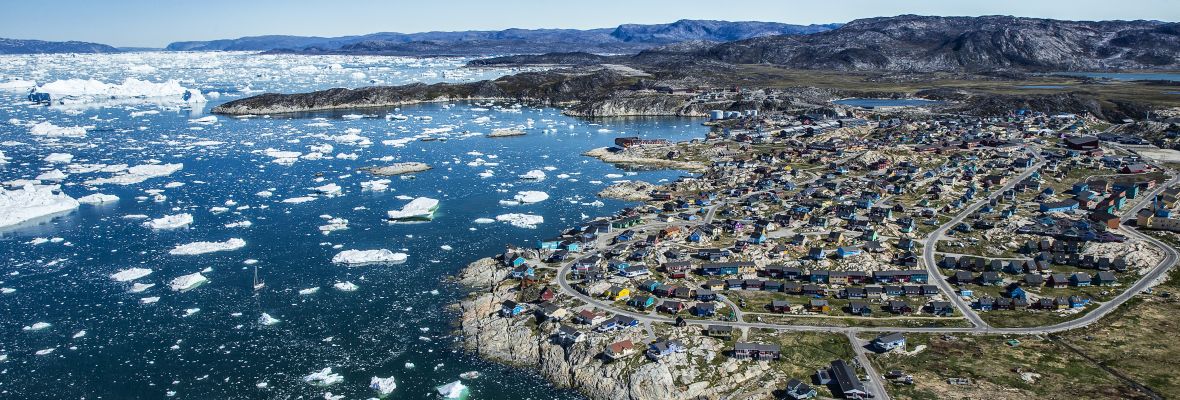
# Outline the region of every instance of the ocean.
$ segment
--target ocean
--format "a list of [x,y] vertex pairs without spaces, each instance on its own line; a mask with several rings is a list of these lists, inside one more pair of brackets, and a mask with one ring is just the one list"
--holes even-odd
[[[0,398],[173,398],[212,399],[375,397],[371,377],[395,377],[394,398],[439,398],[433,388],[457,380],[460,373],[479,370],[484,376],[466,381],[473,399],[580,399],[580,395],[551,387],[534,373],[489,363],[457,350],[453,314],[447,307],[465,294],[445,279],[473,260],[501,252],[507,244],[530,246],[590,217],[608,215],[631,203],[596,198],[595,193],[617,180],[673,181],[685,172],[620,168],[580,155],[624,135],[682,140],[703,137],[708,130],[692,118],[648,118],[585,120],[562,116],[558,110],[506,104],[460,103],[242,118],[208,115],[213,106],[254,93],[311,91],[322,88],[486,79],[516,71],[499,69],[460,70],[466,59],[332,56],[280,56],[245,53],[160,53],[107,55],[0,56],[0,83],[19,78],[44,83],[73,78],[119,83],[128,77],[154,82],[172,79],[210,99],[187,107],[154,99],[91,100],[66,107],[30,105],[22,88],[0,91],[0,149],[10,161],[0,166],[0,182],[29,179],[55,169],[65,173],[61,190],[75,198],[97,193],[119,196],[118,202],[90,206],[0,230],[0,343]],[[85,181],[112,176],[103,166],[183,163],[179,172],[133,184],[84,185]],[[384,215],[420,195],[440,200],[440,207],[430,223],[388,223]],[[433,166],[407,180],[392,176],[385,191],[364,190],[361,183],[381,179],[359,169],[410,161]],[[409,256],[402,264],[350,266],[331,263],[337,252],[386,248]],[[194,255],[169,254],[178,244],[244,239],[241,249]],[[85,137],[34,136],[32,127],[43,121],[58,127],[86,127]],[[187,213],[194,222],[178,229],[154,230],[142,225],[147,220]],[[135,282],[152,287],[132,294],[132,283],[113,280],[110,275],[133,267],[153,271]],[[512,213],[542,216],[545,222],[530,228],[485,220]],[[199,272],[210,282],[184,292],[168,289],[173,278]],[[308,384],[303,378],[326,367],[343,380],[327,386]],[[538,203],[514,205],[509,202],[519,191],[543,191],[551,197]],[[523,128],[528,135],[493,139],[481,136],[497,128]],[[347,229],[321,232],[320,227],[337,218],[347,219]],[[44,160],[51,152],[73,155],[71,162],[54,164]],[[545,172],[545,180],[526,181],[517,177],[533,169]],[[256,293],[252,287],[255,266],[266,287]],[[337,290],[335,283],[355,283],[356,291]],[[279,321],[270,325],[258,321],[264,313]],[[445,140],[419,141],[424,134]],[[283,202],[300,197],[314,198],[305,202]]]

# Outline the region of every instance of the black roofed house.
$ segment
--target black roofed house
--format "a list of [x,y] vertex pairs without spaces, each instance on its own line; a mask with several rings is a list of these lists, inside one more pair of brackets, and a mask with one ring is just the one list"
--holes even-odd
[[893,313],[900,314],[909,313],[913,311],[908,302],[899,300],[892,300],[888,302],[887,307],[889,311]]
[[944,316],[949,315],[953,313],[953,308],[949,302],[941,301],[934,301],[929,304],[929,309],[931,314],[940,316]]
[[872,311],[871,306],[867,302],[859,300],[853,300],[849,302],[848,311],[851,314],[865,316],[871,315]]
[[717,295],[713,290],[707,289],[701,289],[697,290],[695,298],[698,301],[703,301],[707,302],[709,301],[713,301],[717,299]]
[[693,314],[699,317],[707,317],[715,315],[717,307],[715,303],[711,302],[700,302],[696,303],[692,309]]
[[777,281],[767,281],[763,283],[762,288],[763,291],[772,292],[781,292],[783,284]]
[[881,352],[887,352],[897,348],[905,348],[906,344],[906,340],[903,334],[899,333],[888,333],[877,337],[871,343],[874,348]]
[[585,334],[573,327],[562,324],[555,334],[557,341],[562,344],[567,345],[580,342],[585,340]]
[[916,285],[904,285],[903,289],[906,296],[920,296],[922,293],[921,287]]
[[1114,273],[1110,271],[1101,271],[1096,274],[1094,279],[1094,283],[1100,286],[1107,286],[1115,284],[1118,281]]
[[781,355],[781,350],[779,345],[739,342],[734,344],[733,353],[734,357],[738,359],[771,360],[777,360]]
[[1075,272],[1070,278],[1071,283],[1075,286],[1083,287],[1091,285],[1092,280],[1089,274],[1084,272]]
[[921,291],[922,295],[927,296],[934,296],[939,294],[940,292],[939,288],[936,285],[929,284],[925,285],[921,285]]
[[708,336],[715,337],[728,338],[732,336],[734,329],[733,327],[725,325],[708,325],[706,329],[706,333]]
[[1070,283],[1068,278],[1065,274],[1059,273],[1055,273],[1050,276],[1049,285],[1054,288],[1063,288],[1068,287]]
[[671,300],[665,300],[658,307],[659,311],[665,312],[671,314],[676,314],[684,310],[685,306],[683,302]]
[[774,312],[785,313],[790,311],[791,307],[790,302],[786,300],[773,300],[770,305],[770,309]]
[[954,273],[954,278],[955,282],[961,285],[971,283],[975,280],[971,272],[959,270]]
[[862,399],[867,398],[869,394],[852,367],[842,360],[836,360],[831,362],[831,366],[828,371],[831,381],[838,392],[846,398],[853,399]]
[[849,287],[842,290],[843,298],[854,299],[862,299],[866,297],[866,292],[864,288],[856,287]]
[[993,271],[984,271],[980,276],[980,284],[987,286],[997,286],[1002,284],[1003,280],[997,272]]
[[1069,149],[1076,150],[1091,150],[1099,148],[1099,138],[1092,136],[1072,136],[1064,139],[1064,143]]

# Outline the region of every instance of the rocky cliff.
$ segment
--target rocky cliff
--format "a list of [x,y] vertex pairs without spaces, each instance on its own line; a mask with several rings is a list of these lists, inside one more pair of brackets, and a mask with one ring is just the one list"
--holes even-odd
[[639,354],[613,362],[605,362],[600,355],[606,344],[629,338],[641,347],[650,341],[641,329],[635,328],[623,333],[589,334],[586,341],[565,346],[552,342],[551,337],[558,327],[557,323],[547,322],[538,325],[531,315],[512,318],[501,317],[496,314],[504,300],[515,300],[518,293],[511,282],[501,283],[504,270],[492,259],[483,259],[470,264],[459,276],[459,281],[474,289],[473,293],[459,304],[462,346],[483,358],[516,366],[535,369],[556,386],[575,389],[596,400],[720,399],[724,398],[772,399],[773,395],[765,380],[771,378],[772,365],[766,362],[736,361],[722,354],[727,346],[721,341],[701,336],[698,328],[656,327],[657,330],[686,343],[689,350],[665,357],[661,362],[651,362]]
[[74,41],[57,42],[51,41],[33,40],[11,39],[0,38],[0,54],[39,54],[62,53],[117,53],[121,50],[111,46],[97,43]]
[[731,63],[751,64],[764,63],[795,68],[870,71],[981,71],[998,70],[1051,71],[1077,71],[1123,69],[1156,69],[1180,67],[1180,24],[1155,21],[1071,21],[1003,16],[965,17],[904,16],[855,20],[836,29],[811,35],[763,37],[721,44],[695,54]]

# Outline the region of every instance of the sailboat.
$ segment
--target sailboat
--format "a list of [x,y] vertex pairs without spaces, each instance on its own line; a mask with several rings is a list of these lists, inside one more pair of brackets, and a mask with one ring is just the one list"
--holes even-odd
[[262,289],[265,285],[265,283],[259,280],[258,277],[258,268],[259,267],[255,266],[254,270],[253,291],[258,291]]

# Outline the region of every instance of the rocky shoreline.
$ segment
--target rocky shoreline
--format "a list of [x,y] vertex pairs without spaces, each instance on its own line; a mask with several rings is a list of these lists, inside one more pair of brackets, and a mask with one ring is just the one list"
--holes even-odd
[[691,172],[704,172],[708,167],[702,163],[687,161],[672,160],[648,157],[640,155],[629,154],[626,152],[616,152],[607,147],[601,147],[583,153],[583,155],[595,158],[608,163],[630,165],[647,166],[683,170]]
[[769,363],[734,360],[724,355],[725,342],[700,335],[700,328],[657,327],[658,331],[687,344],[688,351],[667,356],[659,362],[651,362],[639,355],[614,362],[604,362],[600,357],[603,347],[614,341],[628,339],[640,344],[649,342],[641,329],[633,329],[611,336],[599,334],[587,335],[587,340],[563,346],[550,339],[561,325],[553,322],[536,323],[531,314],[512,318],[501,317],[498,313],[504,300],[518,301],[519,290],[514,280],[504,281],[509,270],[494,258],[483,258],[470,264],[457,275],[456,280],[472,292],[458,304],[461,347],[484,359],[517,367],[532,368],[557,387],[574,389],[595,400],[717,399],[727,395],[740,393],[742,399],[771,399],[773,385],[767,385],[762,381],[773,368]]

